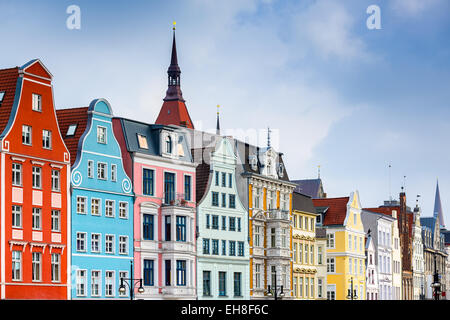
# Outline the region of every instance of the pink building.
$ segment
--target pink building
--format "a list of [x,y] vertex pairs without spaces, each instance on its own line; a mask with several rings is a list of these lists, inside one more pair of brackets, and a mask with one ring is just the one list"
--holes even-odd
[[134,211],[134,278],[143,278],[144,293],[140,294],[136,292],[136,299],[196,299],[196,266],[195,227],[196,223],[195,212],[195,169],[186,134],[182,128],[174,126],[151,125],[136,121],[116,117],[113,121],[115,134],[125,156],[124,162],[128,175],[132,177],[135,196]]

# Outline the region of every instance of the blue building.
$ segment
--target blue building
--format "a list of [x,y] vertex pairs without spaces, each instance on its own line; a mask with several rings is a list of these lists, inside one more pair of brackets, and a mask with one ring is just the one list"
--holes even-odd
[[130,278],[130,268],[133,257],[133,196],[131,180],[126,173],[124,169],[121,150],[113,131],[112,120],[113,115],[110,104],[104,99],[97,99],[92,101],[89,107],[56,110],[61,134],[71,154],[71,231],[71,260],[72,284],[71,295],[72,299],[106,299],[129,298],[128,289],[126,294],[119,294],[120,278]]

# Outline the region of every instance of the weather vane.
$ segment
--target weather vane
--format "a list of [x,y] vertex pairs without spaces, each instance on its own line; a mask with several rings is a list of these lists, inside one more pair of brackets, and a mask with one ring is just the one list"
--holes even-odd
[[173,21],[173,30],[177,29],[176,28],[176,21]]

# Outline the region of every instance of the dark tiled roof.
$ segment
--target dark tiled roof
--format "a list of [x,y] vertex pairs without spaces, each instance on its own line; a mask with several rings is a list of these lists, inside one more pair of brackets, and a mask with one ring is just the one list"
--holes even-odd
[[334,198],[312,199],[312,200],[315,207],[328,207],[323,221],[323,225],[343,225],[347,212],[347,204],[349,201],[349,197],[342,197],[340,198]]
[[306,179],[302,180],[292,180],[291,182],[295,183],[298,185],[296,186],[295,191],[309,196],[313,198],[318,198],[321,184],[321,179]]
[[316,213],[316,212],[312,199],[308,196],[294,191],[293,196],[293,210],[296,210],[309,213]]
[[0,102],[0,134],[2,134],[10,118],[12,107],[14,103],[17,82],[19,75],[19,66],[18,67],[0,70],[0,92],[5,92],[2,102]]
[[210,170],[210,156],[214,149],[210,147],[206,148],[193,149],[191,150],[193,158],[197,160],[201,159],[196,168],[196,199],[197,205],[201,201],[208,187],[208,183],[212,180],[212,176]]
[[320,227],[316,227],[316,238],[318,238],[322,239],[326,238],[326,228]]
[[[77,156],[78,146],[79,141],[81,137],[85,131],[87,125],[88,115],[88,107],[81,107],[77,108],[61,109],[56,110],[57,118],[61,134],[68,149],[70,153],[71,166],[75,161]],[[77,124],[76,130],[74,135],[68,136],[66,134],[69,126],[73,124]]]

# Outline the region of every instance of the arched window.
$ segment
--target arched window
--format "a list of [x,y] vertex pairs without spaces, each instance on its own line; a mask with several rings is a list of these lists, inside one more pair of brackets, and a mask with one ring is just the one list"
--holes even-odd
[[172,152],[172,140],[170,136],[167,136],[166,139],[166,153],[167,153],[171,154]]

